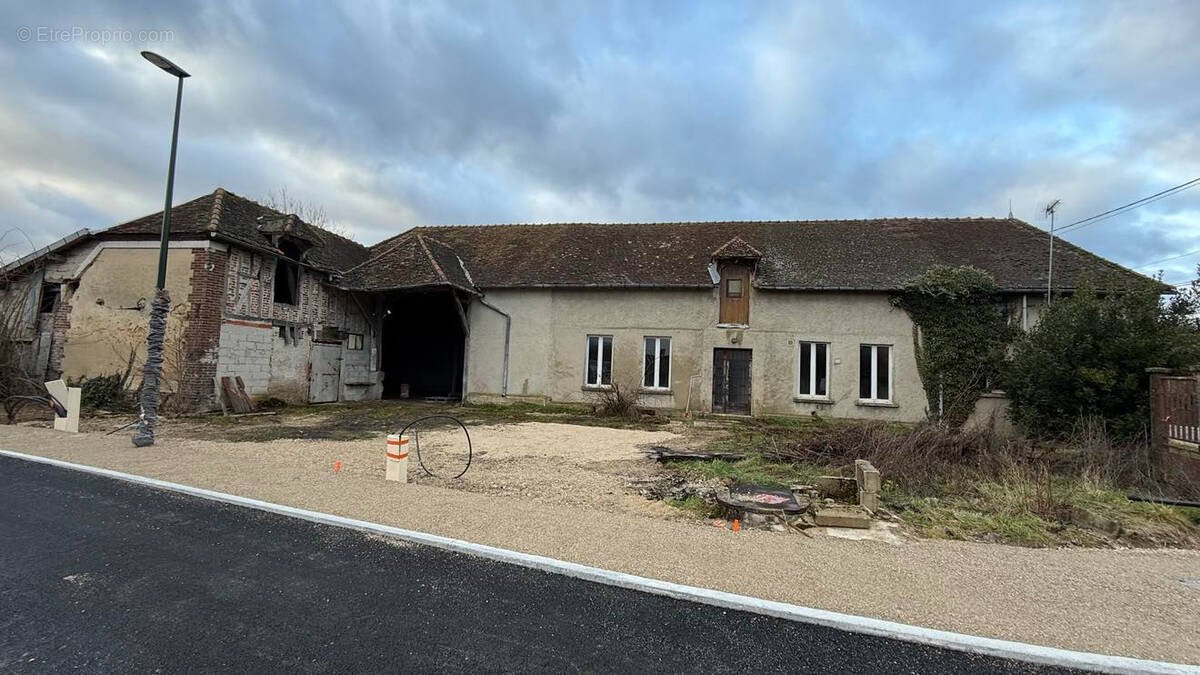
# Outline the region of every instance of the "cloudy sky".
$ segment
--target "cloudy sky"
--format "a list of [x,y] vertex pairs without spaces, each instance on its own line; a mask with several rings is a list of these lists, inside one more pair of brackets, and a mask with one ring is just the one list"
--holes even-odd
[[[1044,203],[1061,198],[1060,226],[1200,176],[1200,2],[963,3],[417,2],[292,3],[184,1],[54,3],[3,0],[0,70],[0,213],[3,228],[19,227],[39,246],[80,227],[99,228],[159,210],[174,96],[174,80],[140,58],[139,49],[156,49],[187,69],[176,194],[180,202],[221,187],[254,198],[281,187],[324,208],[351,236],[368,245],[413,224],[516,222],[854,218],[888,216],[1002,216],[1009,212],[1042,227]],[[1065,236],[1080,245],[1134,267],[1200,249],[1200,187]],[[1159,265],[1170,282],[1192,278],[1198,253]]]

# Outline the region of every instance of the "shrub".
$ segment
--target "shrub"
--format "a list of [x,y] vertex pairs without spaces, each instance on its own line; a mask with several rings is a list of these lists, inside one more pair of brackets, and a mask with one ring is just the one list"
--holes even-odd
[[67,383],[71,386],[81,388],[81,406],[86,409],[101,409],[113,411],[123,411],[131,409],[133,405],[132,393],[127,389],[128,383],[128,374],[113,373],[115,374],[81,378]]
[[1149,286],[1120,293],[1101,294],[1086,281],[1073,295],[1057,298],[1044,310],[1036,326],[1015,341],[1011,355],[1000,380],[1011,399],[1010,415],[1017,426],[1029,435],[1046,438],[1064,438],[1072,434],[1079,419],[1096,418],[1103,420],[1109,432],[1127,441],[1145,433],[1149,418],[1147,367],[1180,368],[1200,363],[1200,341],[1192,315],[1196,309],[1195,295],[1189,291],[1167,303],[1160,302],[1160,287]]
[[641,398],[640,392],[636,386],[623,386],[614,380],[609,387],[594,393],[595,408],[598,414],[605,416],[636,418],[639,414],[639,406]]
[[1012,455],[1027,451],[1026,444],[996,436],[986,429],[963,431],[949,429],[942,425],[928,422],[910,428],[876,422],[863,424],[835,425],[814,432],[786,447],[779,448],[774,452],[781,458],[828,466],[852,465],[855,459],[868,459],[889,480],[909,488],[982,473],[997,475],[1012,461]]

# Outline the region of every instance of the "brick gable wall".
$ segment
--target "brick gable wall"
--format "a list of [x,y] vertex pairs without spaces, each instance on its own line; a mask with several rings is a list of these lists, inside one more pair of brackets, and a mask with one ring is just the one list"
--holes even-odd
[[195,249],[191,265],[191,286],[187,301],[189,307],[186,321],[187,331],[184,347],[186,361],[180,393],[182,410],[202,410],[216,407],[216,387],[214,380],[216,373],[229,252],[211,249]]
[[63,369],[63,363],[67,342],[67,335],[71,325],[70,317],[71,313],[70,293],[69,289],[64,288],[59,302],[52,315],[51,340],[45,375],[50,381],[62,377]]

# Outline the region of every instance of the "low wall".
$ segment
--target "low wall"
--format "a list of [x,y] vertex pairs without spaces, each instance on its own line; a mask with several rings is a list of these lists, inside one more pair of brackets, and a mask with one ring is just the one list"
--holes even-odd
[[985,394],[978,399],[973,411],[964,424],[965,429],[991,428],[994,432],[1002,436],[1010,436],[1014,434],[1014,429],[1011,421],[1008,416],[1010,400],[1003,392],[994,391]]

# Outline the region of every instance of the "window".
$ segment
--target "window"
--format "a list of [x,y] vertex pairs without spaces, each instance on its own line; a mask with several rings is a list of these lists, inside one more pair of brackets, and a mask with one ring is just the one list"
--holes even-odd
[[649,389],[670,389],[670,373],[671,339],[667,337],[645,337],[644,342],[644,368],[643,387]]
[[798,354],[798,372],[797,393],[799,397],[828,398],[829,355],[830,351],[828,343],[800,342]]
[[42,284],[39,313],[51,313],[55,311],[58,305],[60,290],[60,284]]
[[742,295],[742,279],[738,278],[727,279],[726,284],[726,296],[732,298],[740,298]]
[[612,336],[589,335],[587,339],[587,367],[585,375],[585,384],[589,386],[598,387],[611,385],[612,363]]
[[346,349],[351,350],[359,350],[363,349],[363,334],[353,333],[348,333],[346,339]]
[[860,345],[860,365],[859,399],[865,402],[879,402],[890,403],[892,395],[891,345]]
[[273,298],[276,303],[292,305],[297,305],[299,272],[298,266],[282,259],[277,259],[275,269]]

